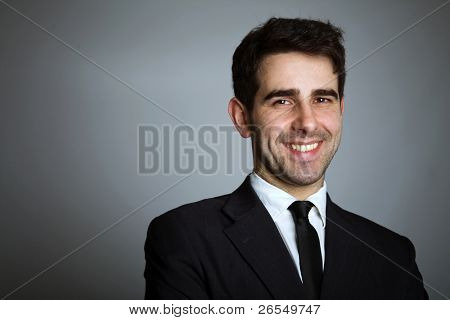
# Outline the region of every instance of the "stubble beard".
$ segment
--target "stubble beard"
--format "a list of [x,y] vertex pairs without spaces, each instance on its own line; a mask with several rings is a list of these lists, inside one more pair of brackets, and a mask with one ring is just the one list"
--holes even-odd
[[[286,150],[276,150],[276,148],[271,148],[270,143],[267,147],[267,151],[258,143],[254,144],[255,150],[255,171],[263,175],[269,175],[273,179],[279,180],[287,184],[294,186],[306,186],[311,185],[319,181],[324,175],[338,149],[340,142],[340,133],[339,133],[331,150],[325,154],[322,158],[317,159],[320,163],[316,169],[313,167],[315,165],[311,162],[294,163],[294,155],[287,153],[287,159],[286,156]],[[321,139],[325,142],[331,138],[328,135],[325,139]],[[281,148],[286,148],[280,144]]]

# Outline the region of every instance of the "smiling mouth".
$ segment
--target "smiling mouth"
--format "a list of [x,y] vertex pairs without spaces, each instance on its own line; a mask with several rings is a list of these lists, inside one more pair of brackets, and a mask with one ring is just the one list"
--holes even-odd
[[292,143],[285,144],[288,148],[294,150],[304,153],[314,150],[319,146],[319,142],[314,142],[316,143],[304,144],[290,144]]

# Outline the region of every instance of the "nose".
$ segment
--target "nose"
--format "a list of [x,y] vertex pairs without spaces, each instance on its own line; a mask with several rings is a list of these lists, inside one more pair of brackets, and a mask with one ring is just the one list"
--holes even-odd
[[304,102],[305,103],[298,104],[294,111],[295,114],[291,125],[293,130],[297,132],[299,131],[303,134],[308,134],[315,131],[317,127],[317,121],[315,113],[312,106],[308,103]]

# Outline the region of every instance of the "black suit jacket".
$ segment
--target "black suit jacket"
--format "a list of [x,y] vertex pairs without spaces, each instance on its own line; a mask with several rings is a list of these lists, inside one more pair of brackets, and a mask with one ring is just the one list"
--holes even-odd
[[[304,299],[302,284],[294,263],[271,217],[254,191],[247,176],[243,184],[231,194],[204,200],[179,207],[154,219],[150,225],[145,246],[146,263],[145,274],[147,299]],[[327,196],[327,222],[325,230],[325,263],[321,299],[424,299],[429,298],[423,286],[422,279],[416,264],[414,247],[408,239],[364,218],[341,209]]]

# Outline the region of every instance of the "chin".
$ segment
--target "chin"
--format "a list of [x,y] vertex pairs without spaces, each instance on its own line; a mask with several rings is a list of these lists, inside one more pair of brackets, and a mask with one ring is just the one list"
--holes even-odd
[[292,185],[301,186],[307,186],[315,183],[319,181],[322,177],[322,175],[320,174],[304,175],[284,173],[284,174],[279,176],[279,178]]
[[292,177],[291,180],[293,183],[294,184],[300,186],[306,186],[311,185],[319,181],[320,179],[320,177],[315,177],[317,176],[311,177],[307,176],[309,177]]

